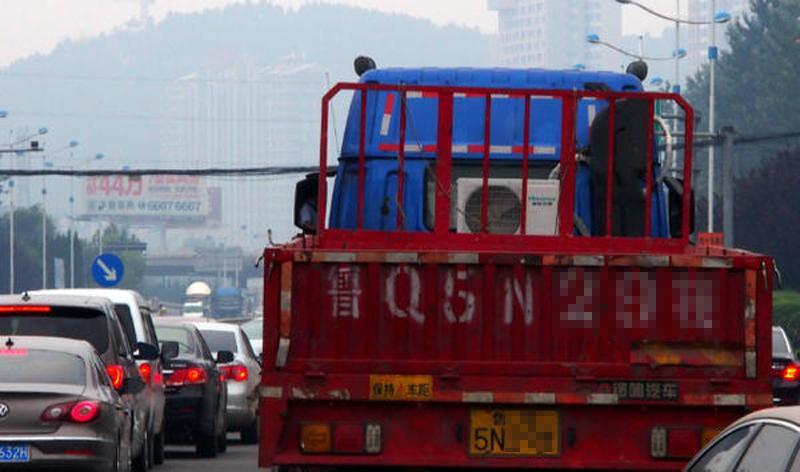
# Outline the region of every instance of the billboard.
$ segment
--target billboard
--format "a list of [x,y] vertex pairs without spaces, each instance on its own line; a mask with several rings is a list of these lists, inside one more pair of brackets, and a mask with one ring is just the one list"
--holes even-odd
[[83,213],[86,219],[121,220],[134,224],[164,224],[178,226],[201,226],[209,223],[209,216],[213,214],[212,201],[214,191],[208,187],[202,177],[190,176],[157,175],[139,176],[110,175],[87,177],[84,184]]

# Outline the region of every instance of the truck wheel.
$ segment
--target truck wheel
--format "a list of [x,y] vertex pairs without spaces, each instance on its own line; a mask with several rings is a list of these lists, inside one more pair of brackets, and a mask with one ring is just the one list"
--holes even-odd
[[258,443],[258,435],[259,431],[258,424],[258,420],[254,419],[252,423],[240,431],[241,440],[242,444],[247,444],[249,445]]

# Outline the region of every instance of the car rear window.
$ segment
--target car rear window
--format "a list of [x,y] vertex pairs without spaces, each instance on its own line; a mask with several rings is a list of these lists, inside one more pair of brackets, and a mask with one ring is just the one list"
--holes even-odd
[[245,332],[250,339],[261,339],[262,335],[263,325],[263,318],[256,318],[241,325],[242,330]]
[[6,307],[8,311],[0,311],[0,336],[15,335],[63,337],[88,341],[98,353],[105,353],[108,349],[109,339],[107,317],[101,310],[79,307],[45,307],[48,311],[39,312],[35,311],[24,311],[25,306],[16,311],[13,307]]
[[116,313],[122,325],[130,346],[134,349],[136,349],[137,341],[135,329],[130,308],[128,305],[122,304],[115,304],[114,307]]
[[236,354],[237,348],[235,334],[230,332],[213,330],[200,330],[200,331],[210,350],[216,352],[223,350],[230,351]]
[[85,385],[86,373],[84,361],[78,356],[54,351],[19,349],[0,349],[0,384],[21,383],[33,383],[66,384],[81,386]]
[[791,353],[790,349],[782,331],[778,329],[774,329],[772,332],[772,345],[773,355],[786,355]]
[[190,332],[186,328],[178,326],[172,326],[156,325],[155,328],[157,337],[162,346],[164,342],[171,341],[177,342],[179,346],[179,356],[182,354],[194,354],[196,351],[196,347]]

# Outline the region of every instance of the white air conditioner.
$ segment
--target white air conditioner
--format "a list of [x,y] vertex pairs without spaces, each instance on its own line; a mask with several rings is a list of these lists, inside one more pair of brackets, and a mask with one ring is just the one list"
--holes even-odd
[[[487,232],[494,234],[520,234],[520,226],[522,202],[522,179],[488,179],[488,190]],[[529,179],[526,206],[526,235],[555,235],[557,231],[557,218],[559,194],[559,180]],[[462,233],[481,233],[482,186],[484,181],[480,178],[458,178],[456,184],[456,208],[457,232]]]

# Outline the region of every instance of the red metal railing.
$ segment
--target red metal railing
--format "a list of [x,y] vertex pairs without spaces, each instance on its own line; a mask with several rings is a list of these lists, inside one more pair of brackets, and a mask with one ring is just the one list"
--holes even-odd
[[[685,132],[684,143],[691,143],[693,138],[694,111],[680,95],[663,93],[548,90],[338,83],[323,96],[320,147],[320,175],[326,175],[328,167],[328,114],[332,100],[343,90],[360,94],[358,153],[358,181],[357,230],[327,228],[325,218],[327,207],[327,183],[325,178],[319,178],[317,243],[323,247],[328,245],[340,247],[344,241],[351,248],[371,248],[484,249],[501,248],[513,251],[534,248],[545,251],[558,249],[633,250],[676,251],[687,247],[690,231],[691,191],[684,191],[682,197],[681,238],[651,238],[653,181],[654,113],[656,101],[674,102],[684,113]],[[368,96],[370,92],[393,92],[400,96],[399,139],[397,156],[398,174],[396,213],[397,231],[404,231],[405,219],[403,208],[408,106],[407,99],[409,92],[438,99],[438,116],[435,171],[436,183],[433,230],[429,232],[404,232],[404,238],[393,237],[394,232],[383,232],[364,229],[364,202],[366,171],[366,136]],[[558,99],[561,104],[560,181],[556,235],[551,236],[526,235],[527,207],[521,204],[520,235],[490,234],[487,230],[491,158],[492,150],[491,140],[492,96],[502,96],[524,100],[523,137],[521,156],[522,201],[527,202],[531,144],[531,102],[533,98]],[[617,103],[621,100],[647,100],[647,134],[644,237],[638,238],[613,236],[615,135],[614,131]],[[604,215],[594,215],[605,222],[605,235],[597,237],[573,236],[574,218],[576,164],[576,116],[579,101],[586,99],[602,100],[608,102],[608,128],[609,132]],[[480,226],[481,234],[452,233],[450,229],[451,185],[453,158],[453,108],[455,96],[483,97],[485,103]],[[683,146],[683,163],[682,176],[685,189],[691,189],[692,146]]]

